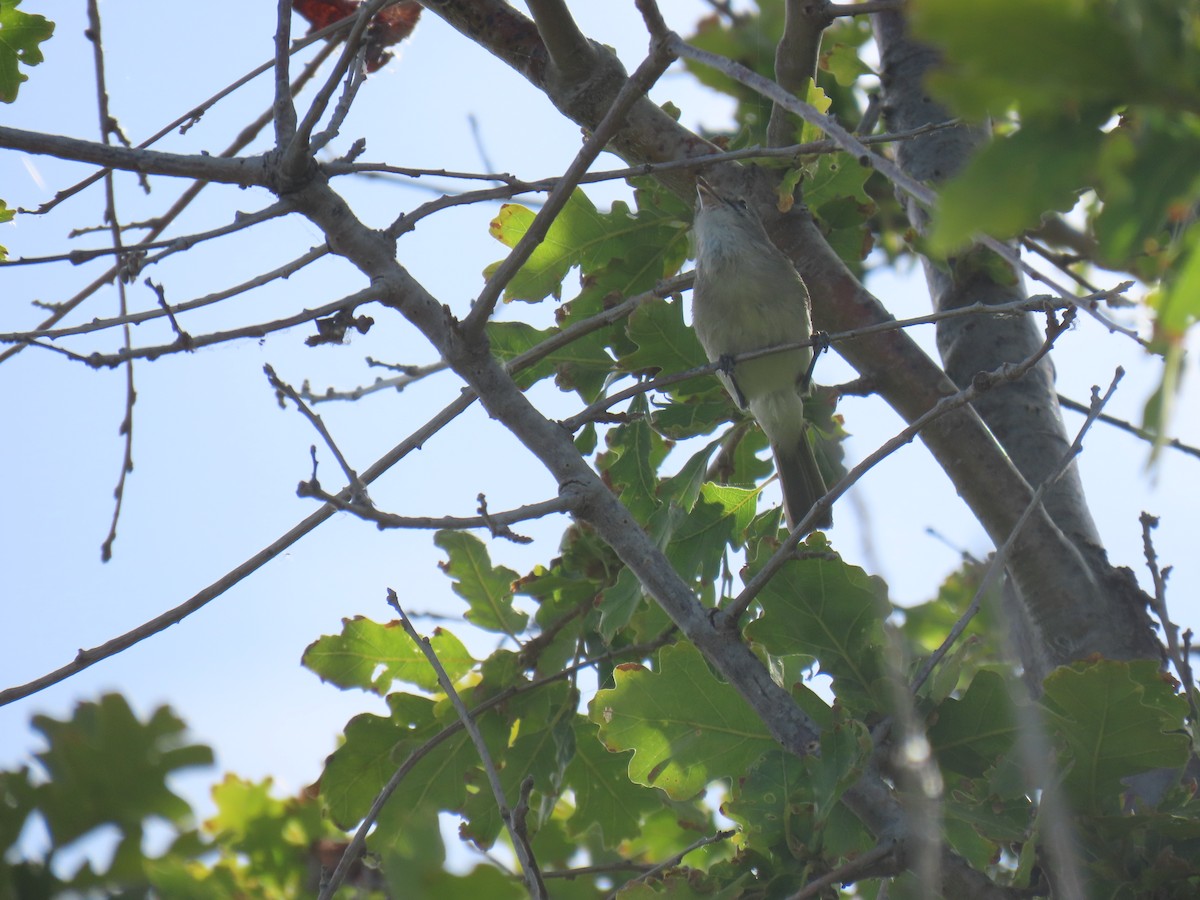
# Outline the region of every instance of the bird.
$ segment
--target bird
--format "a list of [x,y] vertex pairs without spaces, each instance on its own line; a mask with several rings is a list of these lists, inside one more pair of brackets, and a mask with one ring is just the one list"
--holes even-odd
[[[803,412],[813,354],[811,347],[795,348],[746,360],[734,360],[737,355],[810,339],[812,332],[809,291],[791,261],[772,243],[760,218],[743,198],[723,195],[700,177],[694,226],[696,272],[692,298],[692,326],[710,362],[719,364],[718,375],[737,407],[752,414],[770,443],[783,493],[785,517],[790,530],[795,528],[827,490],[810,442]],[[828,509],[812,524],[814,528],[829,528],[833,521]]]

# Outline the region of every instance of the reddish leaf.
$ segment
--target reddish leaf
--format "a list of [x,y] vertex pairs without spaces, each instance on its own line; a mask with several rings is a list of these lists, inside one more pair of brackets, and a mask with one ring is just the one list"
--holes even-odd
[[[421,5],[413,0],[401,0],[384,9],[376,15],[368,27],[366,35],[366,55],[365,64],[368,72],[376,72],[393,57],[389,48],[410,35],[420,15]],[[354,13],[361,4],[361,0],[295,0],[292,8],[312,25],[310,31],[320,30]]]
[[320,30],[353,13],[359,4],[359,0],[294,0],[293,10],[307,20],[312,26],[312,30]]

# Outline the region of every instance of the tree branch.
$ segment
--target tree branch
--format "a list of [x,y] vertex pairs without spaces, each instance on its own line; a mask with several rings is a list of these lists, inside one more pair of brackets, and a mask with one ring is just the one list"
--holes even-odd
[[579,29],[563,0],[529,0],[528,7],[553,64],[563,79],[569,82],[576,82],[584,80],[593,67],[594,50],[591,43]]
[[534,900],[545,900],[548,895],[529,841],[522,828],[518,828],[514,820],[512,807],[508,804],[500,778],[484,738],[475,722],[473,714],[467,709],[427,638],[422,637],[415,629],[403,609],[395,591],[388,589],[388,602],[398,613],[402,627],[426,657],[436,676],[439,685],[452,704],[476,748],[495,800],[521,866],[527,889]]
[[[784,31],[777,45],[774,64],[776,82],[788,93],[805,97],[809,81],[815,81],[823,31],[832,21],[823,4],[809,0],[785,0]],[[777,103],[773,103],[767,130],[767,144],[773,148],[791,142],[795,129],[794,120],[785,108]]]
[[112,169],[236,185],[242,187],[268,186],[273,180],[272,169],[263,155],[231,159],[198,154],[188,155],[113,146],[79,139],[0,126],[0,148],[11,149],[68,160],[94,164]]

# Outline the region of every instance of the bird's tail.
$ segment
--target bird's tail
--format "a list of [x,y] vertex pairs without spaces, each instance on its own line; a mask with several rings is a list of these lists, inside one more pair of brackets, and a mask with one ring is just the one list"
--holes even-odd
[[[827,489],[812,448],[806,435],[802,434],[798,442],[789,442],[787,446],[773,445],[772,449],[783,492],[785,515],[789,528],[793,528],[802,520],[821,497],[825,494]],[[812,525],[813,529],[829,528],[832,524],[831,511],[827,509]]]

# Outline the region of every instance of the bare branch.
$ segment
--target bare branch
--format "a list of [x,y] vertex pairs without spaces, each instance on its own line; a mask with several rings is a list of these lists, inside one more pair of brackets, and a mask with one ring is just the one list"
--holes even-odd
[[1170,617],[1166,602],[1166,583],[1172,569],[1168,566],[1160,571],[1151,533],[1159,524],[1158,518],[1143,512],[1139,518],[1142,528],[1144,555],[1154,588],[1152,603],[1155,614],[1162,626],[1167,646],[1168,655],[1178,674],[1188,702],[1192,723],[1200,722],[1200,712],[1197,708],[1194,676],[1186,646],[1181,646],[1179,638],[1179,628]]
[[[123,503],[126,480],[133,467],[133,411],[136,400],[133,365],[132,360],[125,366],[125,411],[118,433],[124,437],[123,459],[114,492],[114,506],[108,533],[101,545],[101,559],[105,562],[111,560]],[[87,35],[92,43],[101,141],[107,146],[110,142],[110,136],[119,129],[110,111],[106,84],[100,13],[97,0],[88,0],[87,6],[89,25]],[[105,221],[109,224],[114,250],[120,257],[122,250],[122,239],[120,221],[117,215],[115,189],[111,172],[105,176]],[[128,303],[126,280],[118,280],[119,312],[123,316],[127,313]],[[131,342],[130,330],[127,324],[122,335],[124,344],[127,349]]]
[[[1100,414],[1099,421],[1125,431],[1153,444],[1160,440],[1157,436],[1126,421],[1107,414]],[[1200,448],[1182,442],[1176,438],[1169,438],[1162,441],[1163,445],[1193,456],[1200,458]],[[1062,407],[1085,414],[1089,413],[1089,407],[1060,394],[1057,399]]]
[[192,155],[124,148],[67,137],[0,126],[0,147],[122,170],[230,184],[242,187],[265,186],[273,179],[263,156],[232,159],[198,154]]
[[281,150],[290,145],[295,136],[297,116],[289,86],[289,71],[290,57],[289,48],[292,19],[292,0],[277,0],[277,18],[275,40],[274,78],[275,86],[273,103],[276,145]]
[[271,364],[264,364],[264,370],[269,382],[276,391],[292,400],[302,414],[320,434],[341,468],[346,478],[347,504],[370,508],[370,500],[365,486],[348,462],[319,415],[315,414],[300,397],[294,388],[280,379]]
[[[328,254],[328,247],[322,246],[282,266],[233,287],[172,306],[170,313],[160,308],[104,319],[96,319],[89,322],[57,329],[41,328],[25,332],[0,333],[0,343],[25,344],[41,339],[56,340],[63,337],[92,333],[127,324],[137,324],[159,318],[172,313],[177,314],[213,304],[281,278],[286,278],[318,259]],[[313,312],[319,316],[328,314],[344,307],[345,301],[338,301]],[[0,354],[0,361],[6,358]]]
[[[425,379],[429,376],[446,370],[447,366],[444,361],[421,365],[409,365],[398,367],[402,374],[389,378],[378,378],[371,384],[347,390],[336,390],[328,387],[324,392],[316,393],[306,382],[299,392],[300,396],[307,401],[314,404],[336,401],[354,401],[373,393],[386,390],[402,391],[409,385]],[[367,365],[379,365],[368,357]]]
[[130,348],[111,354],[93,353],[85,356],[61,347],[44,344],[32,339],[25,339],[23,344],[54,350],[77,362],[83,363],[93,368],[113,368],[131,359],[143,358],[152,360],[169,354],[241,339],[259,339],[271,333],[291,328],[303,323],[322,319],[329,316],[354,311],[359,305],[378,299],[378,292],[369,287],[350,296],[312,310],[307,310],[266,323],[257,323],[226,331],[197,336],[189,336],[187,341],[136,348]]
[[[39,329],[48,329],[102,287],[119,275],[119,266],[114,266],[64,303],[58,304],[53,314],[39,325]],[[143,241],[153,241],[207,187],[207,182],[198,181],[189,186],[163,215],[159,217]],[[232,157],[251,142],[272,118],[274,112],[270,108],[242,131],[220,156]],[[298,93],[332,51],[332,44],[321,48],[292,85],[293,95]],[[60,192],[51,203],[40,208],[39,212],[45,211],[73,193],[86,187],[104,175],[102,171],[65,192]],[[19,352],[25,347],[21,344],[0,352],[0,363]],[[214,103],[226,94],[219,93],[191,112],[196,116],[209,104]],[[229,92],[255,75],[271,67],[268,62],[256,72],[225,90]],[[314,39],[337,30],[342,24],[340,22],[309,37]],[[174,125],[162,130],[142,145],[146,146],[163,137]],[[297,43],[296,48],[305,45],[303,41]]]
[[[263,209],[248,213],[237,212],[233,222],[210,230],[159,241],[143,240],[136,245],[139,272],[147,265],[154,264],[171,254],[187,250],[200,243],[222,237],[287,214],[292,211],[292,206],[285,201],[278,201]],[[65,262],[77,265],[112,254],[122,257],[131,249],[122,244],[113,247],[75,250],[67,253],[35,257],[19,257],[9,260],[0,261],[0,267]],[[161,249],[165,251],[154,256],[143,258],[143,254],[149,249]]]
[[510,537],[503,532],[508,524],[536,519],[555,513],[570,513],[576,500],[568,494],[551,499],[496,513],[481,514],[475,517],[444,516],[436,517],[398,515],[381,511],[368,504],[347,499],[344,491],[337,495],[327,493],[317,484],[308,482],[300,484],[298,496],[315,498],[362,519],[374,523],[381,529],[417,529],[421,530],[487,528],[497,537]]

